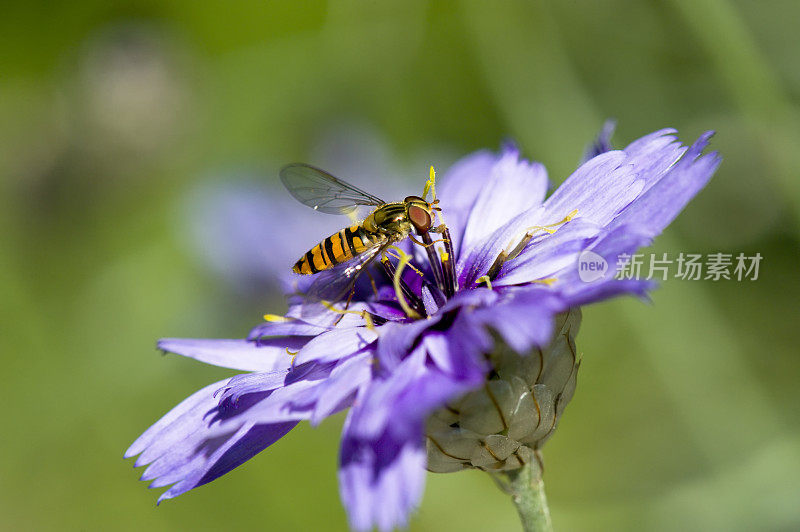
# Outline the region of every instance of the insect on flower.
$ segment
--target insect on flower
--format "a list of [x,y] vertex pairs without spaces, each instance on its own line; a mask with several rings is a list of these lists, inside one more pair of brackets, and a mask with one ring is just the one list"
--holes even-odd
[[[428,233],[445,233],[446,225],[434,226],[439,200],[435,198],[430,202],[420,196],[408,196],[401,202],[387,202],[335,177],[328,172],[307,164],[294,163],[281,168],[280,178],[290,193],[303,204],[323,213],[353,215],[359,206],[372,206],[377,207],[360,222],[345,228],[329,236],[305,253],[293,266],[293,271],[298,274],[307,275],[322,273],[312,284],[307,293],[322,300],[339,301],[350,291],[356,279],[377,256],[385,256],[390,247],[408,237],[417,244],[427,248],[434,244]],[[418,241],[411,232],[416,231],[425,241]],[[384,260],[384,267],[391,268],[391,264]],[[424,196],[431,187],[426,185]],[[434,175],[431,168],[431,182]]]
[[[574,341],[580,322],[580,307],[621,294],[646,295],[653,282],[607,276],[589,283],[580,278],[578,260],[588,250],[610,263],[650,243],[709,181],[721,159],[716,152],[703,154],[712,132],[684,147],[670,128],[652,133],[619,150],[610,150],[608,129],[583,162],[548,198],[549,181],[543,164],[525,160],[515,145],[505,144],[500,153],[480,151],[457,162],[441,179],[441,213],[433,171],[421,195],[389,204],[312,166],[293,164],[281,171],[282,181],[299,201],[323,213],[354,215],[360,206],[373,208],[365,218],[323,240],[298,261],[287,287],[288,310],[283,316],[266,314],[245,339],[164,338],[157,345],[164,351],[244,372],[204,387],[177,405],[136,439],[124,456],[138,456],[135,466],[148,466],[141,476],[155,488],[170,486],[158,499],[170,499],[215,480],[276,442],[304,419],[314,425],[337,413],[349,409],[342,433],[339,467],[340,492],[353,530],[404,528],[422,498],[426,470],[444,473],[477,468],[509,482],[500,486],[526,505],[529,498],[514,496],[516,487],[541,477],[539,449],[554,432],[574,390],[580,357]],[[387,275],[373,278],[367,268],[378,257]],[[292,237],[285,232],[273,232],[268,237]]]

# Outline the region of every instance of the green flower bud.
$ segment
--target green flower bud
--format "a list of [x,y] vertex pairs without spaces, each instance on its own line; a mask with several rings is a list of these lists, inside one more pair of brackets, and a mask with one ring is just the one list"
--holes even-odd
[[574,393],[579,365],[575,342],[581,319],[580,308],[575,308],[556,316],[555,337],[545,349],[535,349],[527,355],[520,355],[498,341],[498,350],[488,356],[494,368],[482,388],[471,392],[431,415],[426,424],[428,469],[433,472],[452,472],[470,468],[498,471],[517,469],[532,459],[535,453],[554,432],[561,414]]

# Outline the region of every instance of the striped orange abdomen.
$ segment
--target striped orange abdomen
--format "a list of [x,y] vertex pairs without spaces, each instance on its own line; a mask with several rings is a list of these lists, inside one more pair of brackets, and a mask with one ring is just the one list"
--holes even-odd
[[368,232],[361,225],[353,225],[331,235],[315,246],[296,262],[293,268],[294,272],[300,274],[312,274],[329,269],[338,264],[348,261],[369,248],[378,237]]

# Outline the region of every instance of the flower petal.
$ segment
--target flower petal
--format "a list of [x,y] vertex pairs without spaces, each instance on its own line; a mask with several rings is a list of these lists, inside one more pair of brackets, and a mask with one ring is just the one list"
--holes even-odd
[[326,417],[341,410],[352,403],[352,397],[358,389],[370,379],[372,372],[372,353],[368,352],[356,356],[339,363],[331,372],[330,378],[320,384],[315,407],[310,418],[312,425],[318,424]]
[[549,288],[540,286],[533,286],[507,292],[500,303],[490,308],[478,309],[469,316],[470,321],[476,325],[484,327],[488,326],[498,332],[509,346],[520,354],[528,355],[534,346],[545,347],[550,341],[553,333],[554,317],[559,307],[560,299]]
[[424,487],[426,455],[423,439],[423,424],[430,412],[483,382],[483,375],[472,381],[459,381],[425,364],[426,358],[425,348],[418,348],[407,357],[400,366],[384,380],[374,380],[360,392],[356,402],[348,417],[343,434],[340,471],[340,491],[353,528],[357,530],[367,530],[376,525],[381,531],[407,525],[409,513],[418,505]]
[[216,478],[236,467],[276,441],[294,427],[296,423],[257,426],[252,423],[240,421],[237,428],[221,435],[214,426],[219,418],[218,401],[214,396],[216,390],[227,384],[227,379],[207,386],[190,396],[170,411],[140,436],[125,453],[125,458],[140,455],[134,466],[150,465],[142,476],[142,480],[155,480],[150,486],[154,488],[177,483],[161,496],[158,501],[176,496]]
[[676,130],[669,128],[660,130],[645,136],[631,143],[623,150],[629,157],[629,163],[634,165],[640,178],[645,180],[645,186],[642,193],[659,181],[666,173],[683,155],[688,148],[682,145],[675,134]]
[[647,292],[656,286],[655,282],[646,280],[628,279],[622,280],[614,278],[618,259],[623,254],[634,254],[639,248],[649,245],[652,239],[635,227],[624,226],[606,233],[588,247],[588,250],[602,257],[608,266],[605,276],[587,283],[580,279],[578,261],[557,273],[558,280],[550,289],[556,293],[561,301],[560,312],[572,307],[587,304],[621,294],[634,294],[644,298]]
[[376,340],[378,336],[376,332],[365,327],[353,327],[355,328],[336,329],[317,336],[306,344],[298,353],[294,364],[299,365],[310,361],[323,362],[336,361],[363,349]]
[[436,298],[431,290],[428,286],[423,286],[421,291],[421,295],[426,314],[430,316],[430,315],[434,315],[438,312],[439,308]]
[[[609,151],[596,156],[579,167],[553,194],[540,209],[532,209],[512,220],[476,244],[472,252],[460,256],[458,265],[459,281],[464,287],[485,273],[504,248],[513,247],[530,228],[561,223],[567,215],[576,210],[575,218],[590,221],[602,226],[610,224],[617,216],[621,216],[634,202],[667,176],[675,171],[676,163],[687,149],[677,142],[672,129],[665,129],[650,134],[632,143],[623,151]],[[526,249],[535,247],[535,240]]]
[[[304,420],[309,418],[315,404],[316,389],[321,381],[309,380],[300,380],[278,388],[267,394],[262,395],[256,394],[253,406],[249,408],[243,418],[250,422],[262,424],[270,424]],[[236,418],[220,424],[219,432],[229,431],[240,423]]]
[[124,457],[129,458],[143,453],[146,449],[150,449],[151,460],[137,461],[136,467],[150,462],[169,448],[171,442],[166,440],[167,436],[179,437],[182,431],[186,431],[197,426],[206,415],[216,409],[219,401],[213,396],[217,390],[228,383],[230,379],[224,379],[203,388],[190,396],[173,408],[135,440],[125,453]]
[[376,357],[382,368],[391,371],[398,366],[408,353],[419,336],[429,328],[441,321],[441,313],[424,320],[419,320],[409,323],[388,323],[380,327],[380,333],[376,350]]
[[720,164],[721,159],[715,151],[703,156],[701,154],[713,133],[709,131],[703,134],[686,152],[679,162],[670,168],[666,175],[656,183],[615,219],[610,228],[616,228],[624,225],[637,226],[648,235],[654,236],[660,233],[680,212],[686,205],[708,182]]
[[523,212],[541,204],[544,199],[548,186],[547,172],[542,164],[519,159],[519,150],[507,145],[487,177],[482,193],[478,197],[470,211],[460,248],[463,253],[468,253],[476,243]]
[[[576,209],[577,216],[603,225],[609,222],[622,208],[630,203],[640,192],[644,186],[644,182],[639,176],[636,167],[624,151],[612,151],[599,155],[578,168],[545,202],[541,220],[546,223],[554,223]],[[531,220],[528,225],[545,225],[539,221]]]
[[241,397],[248,395],[272,391],[284,385],[289,374],[289,369],[266,372],[262,372],[242,374],[237,375],[231,378],[225,386],[220,388],[215,394],[218,398],[221,405],[228,401],[234,403],[238,402]]
[[[326,417],[350,406],[356,391],[370,377],[372,368],[372,351],[365,351],[343,359],[335,364],[329,363],[323,365],[312,363],[294,369],[286,376],[282,386],[277,387],[269,393],[258,396],[243,418],[255,423],[263,424],[311,419],[312,423],[316,424]],[[231,389],[225,393],[238,397],[248,397],[235,388],[236,382],[232,379],[228,385]],[[237,419],[220,424],[221,431],[230,431],[232,427],[236,427]],[[244,393],[250,393],[248,380],[242,380],[241,383],[245,388]],[[261,380],[269,380],[269,374],[262,374]]]
[[[351,428],[352,434],[357,434],[360,438],[371,439],[378,438],[386,430],[404,438],[417,433],[424,420],[431,411],[443,405],[446,401],[482,384],[487,368],[481,364],[480,371],[466,371],[457,376],[445,373],[432,366],[427,364],[427,346],[421,345],[412,351],[396,369],[382,377],[374,377],[359,399],[356,409],[357,415]],[[473,360],[478,357],[472,356],[466,360]],[[476,354],[479,348],[472,349]],[[472,369],[477,366],[473,362]]]
[[292,360],[286,354],[286,348],[297,348],[309,339],[287,337],[257,343],[249,341],[236,339],[200,339],[166,338],[158,341],[158,349],[192,358],[208,364],[244,371],[269,371],[287,368]]
[[484,355],[492,349],[493,341],[481,322],[473,319],[475,313],[481,310],[472,310],[460,313],[446,331],[432,331],[426,334],[423,340],[423,346],[431,360],[443,373],[458,381],[472,380],[477,381],[487,374],[490,369]]
[[495,286],[502,286],[525,283],[546,278],[553,278],[557,272],[567,265],[576,265],[579,254],[604,230],[601,226],[588,220],[576,219],[562,226],[553,234],[544,234],[527,247],[515,258],[506,262],[503,266],[494,282]]
[[[193,457],[190,468],[181,468],[183,477],[168,490],[160,496],[158,502],[178,496],[192,489],[212,481],[242,464],[281,438],[297,425],[296,421],[269,425],[257,425],[247,423],[234,433],[227,437],[219,437],[198,442],[185,442],[189,444],[179,448],[187,455]],[[164,483],[154,483],[153,487],[161,487]]]
[[266,337],[293,336],[314,336],[329,330],[329,327],[325,327],[295,318],[285,318],[280,321],[269,321],[256,325],[249,333],[247,339],[254,340]]
[[565,221],[565,217],[577,210],[578,217],[603,225],[634,199],[644,185],[643,180],[638,180],[632,166],[624,164],[627,156],[622,152],[617,151],[603,154],[582,165],[541,207],[532,209],[510,221],[477,244],[469,254],[462,254],[457,265],[460,286],[470,286],[476,279],[485,274],[503,250],[515,247],[531,229],[541,226],[554,226]]
[[464,231],[470,211],[487,183],[492,167],[496,164],[498,156],[487,150],[482,150],[462,158],[450,167],[438,182],[437,195],[442,201],[444,219],[450,231],[455,251],[458,257]]
[[371,442],[349,437],[347,432],[352,416],[352,411],[345,426],[340,456],[339,484],[343,504],[347,510],[351,528],[358,531],[367,531],[376,527],[383,532],[407,526],[410,513],[418,506],[422,497],[425,482],[427,453],[421,438],[414,440],[398,440],[388,436]]

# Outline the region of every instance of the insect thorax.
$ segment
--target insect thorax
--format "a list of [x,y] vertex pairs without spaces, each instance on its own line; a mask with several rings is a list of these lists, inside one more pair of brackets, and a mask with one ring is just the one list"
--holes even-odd
[[372,233],[381,233],[386,235],[394,241],[399,241],[406,237],[411,229],[411,225],[408,220],[406,206],[404,203],[397,202],[384,204],[371,213],[364,221],[362,225],[368,231]]

